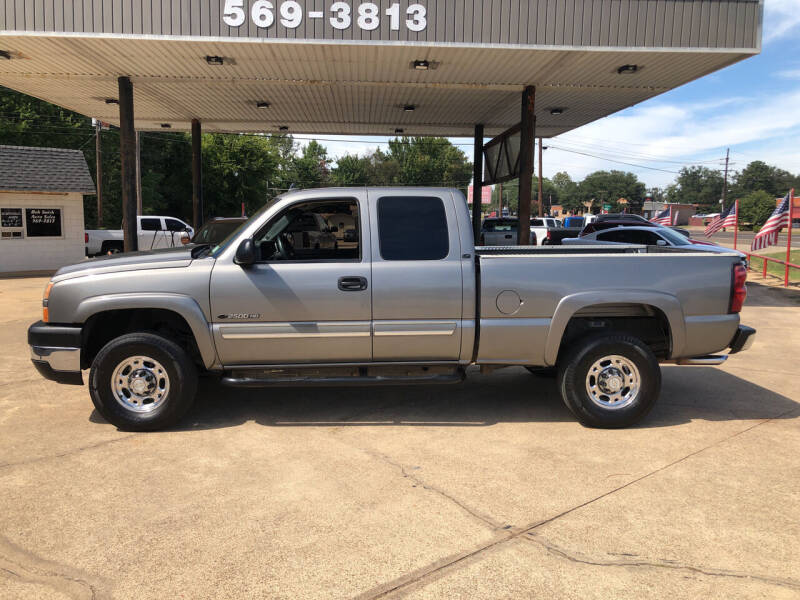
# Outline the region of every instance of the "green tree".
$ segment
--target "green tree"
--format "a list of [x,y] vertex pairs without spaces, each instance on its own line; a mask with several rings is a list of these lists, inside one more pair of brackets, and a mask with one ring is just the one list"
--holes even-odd
[[718,171],[702,166],[689,166],[681,169],[675,183],[668,188],[666,195],[668,203],[698,204],[703,211],[718,207],[718,202],[722,196],[723,184],[723,177]]
[[762,190],[749,193],[739,200],[739,224],[751,224],[754,230],[758,230],[766,221],[775,209],[775,196]]
[[592,212],[599,212],[603,204],[610,204],[617,210],[617,201],[622,198],[628,201],[627,209],[633,212],[640,212],[646,192],[645,184],[640,181],[634,173],[614,170],[610,171],[597,171],[589,174],[578,185],[577,195],[581,202],[592,202]]
[[578,212],[584,209],[581,199],[579,195],[578,184],[572,180],[568,173],[562,171],[555,174],[552,179],[553,184],[557,190],[559,203],[568,211]]
[[800,186],[800,178],[782,169],[769,165],[762,161],[757,160],[750,163],[741,171],[735,174],[730,197],[743,197],[749,193],[761,190],[776,197],[784,196],[791,188]]

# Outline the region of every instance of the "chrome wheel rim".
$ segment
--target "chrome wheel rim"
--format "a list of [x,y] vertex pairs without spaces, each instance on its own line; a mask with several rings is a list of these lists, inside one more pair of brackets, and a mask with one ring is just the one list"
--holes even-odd
[[118,364],[114,370],[111,382],[111,390],[117,402],[125,408],[134,412],[141,413],[151,412],[166,401],[170,387],[169,377],[167,371],[158,361],[146,356],[133,356],[125,359]]
[[586,378],[586,391],[593,403],[602,408],[615,410],[623,408],[633,403],[638,396],[641,386],[641,379],[639,371],[635,364],[626,357],[618,355],[610,355],[601,358],[593,363],[589,369]]

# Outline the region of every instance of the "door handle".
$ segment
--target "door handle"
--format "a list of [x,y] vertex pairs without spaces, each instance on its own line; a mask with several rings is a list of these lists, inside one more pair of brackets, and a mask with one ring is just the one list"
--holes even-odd
[[338,287],[340,291],[362,291],[367,289],[368,285],[367,279],[363,277],[352,276],[338,278]]

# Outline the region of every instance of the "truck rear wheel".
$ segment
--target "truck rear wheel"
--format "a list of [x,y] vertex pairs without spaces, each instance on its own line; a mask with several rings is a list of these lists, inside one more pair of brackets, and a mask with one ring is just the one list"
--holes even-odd
[[186,352],[172,341],[151,333],[135,333],[121,336],[106,344],[99,352],[93,362],[89,379],[90,395],[97,410],[109,422],[126,431],[151,431],[175,425],[185,414],[194,402],[198,376],[196,367]]
[[559,359],[558,374],[558,385],[565,404],[582,424],[589,427],[606,428],[620,428],[630,426],[645,417],[653,407],[659,396],[661,383],[661,373],[657,359],[649,347],[636,338],[625,335],[603,335],[584,338],[573,344]]

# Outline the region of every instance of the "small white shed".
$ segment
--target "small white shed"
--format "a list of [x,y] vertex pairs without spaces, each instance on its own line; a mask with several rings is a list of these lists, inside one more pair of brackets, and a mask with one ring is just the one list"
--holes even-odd
[[84,155],[78,150],[0,145],[0,273],[53,270],[83,260],[85,255],[83,196],[97,194]]

